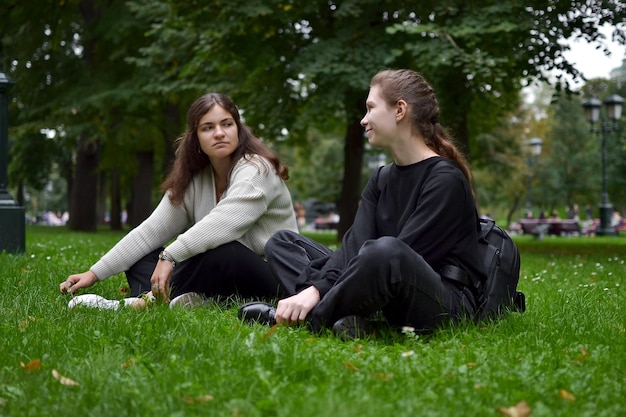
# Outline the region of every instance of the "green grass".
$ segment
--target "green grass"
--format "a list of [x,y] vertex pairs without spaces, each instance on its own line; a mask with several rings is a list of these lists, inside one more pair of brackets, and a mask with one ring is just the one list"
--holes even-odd
[[[279,327],[272,332],[264,326],[242,324],[235,315],[240,300],[216,303],[208,308],[175,312],[160,304],[142,312],[128,311],[67,310],[68,296],[59,294],[58,285],[68,274],[85,270],[122,236],[118,232],[72,233],[62,228],[28,227],[26,255],[0,254],[1,292],[0,301],[0,416],[495,416],[499,410],[526,401],[534,416],[617,416],[626,414],[626,351],[625,278],[626,238],[547,238],[540,242],[524,237],[516,238],[522,254],[521,288],[527,295],[527,313],[509,315],[495,323],[475,325],[470,323],[444,328],[429,336],[387,334],[367,340],[343,342],[328,333],[316,338],[300,327]],[[93,286],[89,291],[111,298],[122,298],[125,281],[121,275]],[[77,382],[78,386],[64,385],[52,376],[52,369]],[[325,244],[335,244],[332,234],[313,234]],[[34,360],[41,360],[40,368],[29,371],[21,367]]]

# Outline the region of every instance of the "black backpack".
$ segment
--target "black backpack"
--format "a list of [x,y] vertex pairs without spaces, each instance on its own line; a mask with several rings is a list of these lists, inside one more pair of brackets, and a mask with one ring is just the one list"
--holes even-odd
[[520,268],[520,257],[518,249],[508,234],[490,219],[480,218],[479,248],[482,257],[483,273],[486,277],[485,281],[478,284],[479,306],[475,316],[477,321],[489,318],[494,319],[508,311],[525,312],[525,295],[517,290]]

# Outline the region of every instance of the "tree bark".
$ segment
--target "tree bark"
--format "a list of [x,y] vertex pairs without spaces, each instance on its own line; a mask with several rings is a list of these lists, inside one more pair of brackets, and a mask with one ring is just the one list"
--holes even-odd
[[104,224],[106,216],[107,208],[107,173],[103,171],[99,171],[98,178],[98,196],[96,213],[97,219],[98,224]]
[[359,118],[355,118],[350,123],[347,130],[344,149],[344,172],[340,197],[338,208],[340,219],[338,227],[338,240],[342,239],[346,231],[351,227],[358,208],[359,199],[361,194],[361,171],[364,149],[363,129]]
[[128,220],[131,227],[136,227],[151,214],[153,208],[151,199],[152,191],[152,184],[154,169],[154,155],[153,151],[140,151],[136,153],[138,164],[138,171],[133,181],[130,209]]
[[95,231],[97,228],[97,223],[98,175],[96,171],[99,163],[99,144],[93,141],[88,137],[82,135],[77,139],[76,164],[72,192],[70,210],[69,229],[79,231]]
[[110,230],[122,230],[123,227],[121,217],[122,210],[121,207],[121,195],[120,172],[119,168],[115,168],[111,171],[110,178],[110,187],[111,199],[110,204],[111,208],[110,213]]

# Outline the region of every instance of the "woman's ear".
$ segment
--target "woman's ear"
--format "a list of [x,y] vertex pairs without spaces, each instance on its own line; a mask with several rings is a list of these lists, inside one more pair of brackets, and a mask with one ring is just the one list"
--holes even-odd
[[408,111],[408,104],[403,100],[398,100],[398,101],[396,105],[396,121],[399,122],[405,117]]

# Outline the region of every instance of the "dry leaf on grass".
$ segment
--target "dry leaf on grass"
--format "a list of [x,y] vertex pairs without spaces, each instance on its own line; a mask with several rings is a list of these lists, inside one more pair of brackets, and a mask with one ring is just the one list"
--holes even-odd
[[120,365],[122,366],[120,367],[124,368],[128,368],[132,366],[136,363],[136,359],[135,358],[131,358]]
[[584,347],[580,347],[580,355],[575,358],[574,361],[579,363],[583,363],[587,358],[589,355],[589,354],[588,350]]
[[392,374],[386,374],[382,373],[378,372],[380,373],[376,373],[373,375],[382,381],[386,381],[385,382],[390,380],[394,377],[393,376]]
[[53,369],[52,372],[53,377],[58,380],[61,384],[68,386],[79,386],[79,384],[75,381],[62,375],[55,369]]
[[358,372],[359,370],[359,368],[355,366],[350,362],[349,361],[345,361],[344,364],[347,368],[353,371]]
[[508,408],[502,407],[498,407],[498,412],[502,415],[508,417],[526,417],[530,416],[531,412],[530,406],[523,400],[514,406]]
[[185,403],[190,405],[198,403],[202,403],[207,402],[213,400],[213,396],[209,394],[194,397],[190,396],[186,396],[181,399],[185,402]]
[[18,329],[20,332],[24,332],[30,323],[31,322],[33,322],[37,320],[35,317],[29,315],[27,318],[18,322]]
[[559,394],[560,398],[567,401],[571,403],[575,401],[576,399],[574,395],[568,391],[564,389],[559,389]]
[[266,339],[272,336],[278,328],[279,324],[275,324],[261,337],[264,339]]
[[36,359],[32,360],[26,364],[20,361],[20,365],[24,370],[29,371],[34,371],[40,369],[41,365],[41,360],[39,359]]

